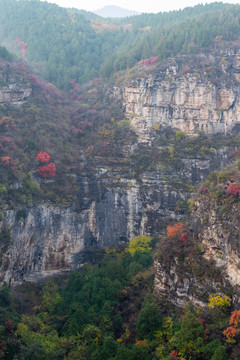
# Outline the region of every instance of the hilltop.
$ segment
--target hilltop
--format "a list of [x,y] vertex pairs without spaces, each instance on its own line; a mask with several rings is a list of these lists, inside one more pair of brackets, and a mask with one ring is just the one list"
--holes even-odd
[[94,13],[102,17],[107,18],[120,18],[132,16],[136,15],[140,15],[140,13],[136,11],[132,10],[130,10],[117,6],[111,5],[107,5],[109,6],[105,6],[102,8],[94,11]]
[[95,14],[92,18],[88,13],[72,9],[66,9],[46,2],[32,1],[0,0],[0,42],[10,50],[16,53],[33,66],[44,79],[62,89],[69,89],[71,78],[82,84],[100,76],[108,79],[115,73],[135,66],[139,61],[152,57],[158,57],[158,61],[179,54],[194,53],[200,49],[212,46],[216,38],[229,41],[237,39],[240,35],[239,17],[240,6],[217,3],[205,5],[199,5],[179,11],[174,11],[167,13],[147,14],[121,19],[97,19]]

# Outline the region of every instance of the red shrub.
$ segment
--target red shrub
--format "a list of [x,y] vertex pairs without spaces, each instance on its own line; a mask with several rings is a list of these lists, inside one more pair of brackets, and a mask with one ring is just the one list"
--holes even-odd
[[238,185],[235,183],[230,183],[226,192],[227,193],[225,194],[231,198],[235,197],[239,197],[240,193],[240,185]]
[[208,187],[200,187],[199,191],[198,189],[199,193],[203,194],[208,192]]
[[38,160],[42,163],[46,163],[49,162],[49,161],[51,158],[49,154],[45,152],[40,151],[36,158]]
[[4,156],[0,158],[1,162],[2,165],[6,166],[10,165],[10,157],[8,156]]
[[38,169],[37,170],[42,177],[45,178],[48,176],[51,178],[53,178],[55,176],[56,172],[56,168],[54,163],[50,163],[50,164],[38,167]]
[[232,312],[231,315],[230,319],[229,324],[234,326],[235,328],[238,327],[240,320],[240,310],[236,310]]
[[180,237],[180,241],[184,243],[187,241],[188,237],[188,233],[186,232],[184,232]]
[[169,356],[173,357],[171,358],[175,360],[178,359],[179,359],[178,354],[179,353],[175,350],[173,350],[170,354]]
[[155,65],[157,63],[158,59],[158,58],[156,55],[155,57],[151,57],[147,59],[141,60],[138,62],[139,67],[140,66],[144,65],[146,66]]

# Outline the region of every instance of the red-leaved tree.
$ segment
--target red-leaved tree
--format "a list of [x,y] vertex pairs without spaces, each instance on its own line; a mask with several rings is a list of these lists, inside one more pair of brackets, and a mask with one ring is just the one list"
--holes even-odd
[[39,166],[37,170],[40,175],[44,178],[46,178],[48,176],[51,178],[55,177],[56,173],[56,168],[54,163],[51,163],[43,166]]
[[37,156],[36,159],[40,161],[41,163],[45,163],[49,162],[49,161],[51,158],[49,154],[45,152],[40,151]]
[[239,331],[240,319],[240,310],[236,310],[232,312],[231,315],[229,322],[229,327],[223,331],[223,334],[228,338],[232,338],[236,336]]
[[177,223],[171,226],[172,225],[167,226],[167,236],[170,238],[176,238],[177,236],[178,235],[183,232],[184,228],[184,224],[179,222],[180,223]]
[[240,193],[240,185],[238,185],[235,183],[230,183],[226,192],[227,193],[225,194],[231,198],[235,197],[239,197]]
[[[56,173],[56,168],[54,163],[51,163],[47,164],[51,158],[49,154],[46,152],[40,151],[37,156],[36,158],[40,163],[38,166],[37,170],[40,175],[44,178],[48,177],[49,176],[51,178],[55,177]],[[46,164],[42,166],[41,165],[41,164]]]

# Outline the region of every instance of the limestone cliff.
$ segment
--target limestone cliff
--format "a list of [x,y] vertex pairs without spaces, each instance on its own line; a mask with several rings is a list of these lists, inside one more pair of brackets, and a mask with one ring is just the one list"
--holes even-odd
[[25,76],[20,65],[14,64],[9,63],[1,60],[0,63],[0,104],[3,106],[10,105],[17,106],[21,106],[27,99],[31,95],[32,89]]
[[[26,280],[36,280],[48,275],[52,275],[80,268],[85,260],[95,256],[105,248],[125,244],[134,236],[140,234],[157,234],[170,219],[180,219],[184,214],[187,202],[196,183],[203,181],[210,172],[221,168],[231,161],[230,155],[235,149],[234,142],[226,146],[217,140],[216,148],[210,147],[208,138],[196,140],[200,142],[200,153],[194,152],[194,144],[186,138],[178,141],[174,131],[170,134],[160,130],[154,146],[142,145],[136,141],[136,136],[125,147],[121,158],[117,151],[115,157],[111,157],[102,150],[97,154],[87,155],[85,149],[79,146],[78,142],[87,144],[88,138],[76,137],[75,142],[78,146],[69,157],[64,157],[64,161],[75,165],[66,166],[59,183],[67,188],[74,184],[75,191],[72,195],[72,202],[62,206],[47,200],[38,199],[29,203],[26,194],[21,194],[23,183],[21,170],[25,164],[20,167],[18,176],[9,170],[10,182],[9,193],[13,193],[13,189],[18,189],[18,195],[23,204],[15,204],[13,200],[2,205],[1,221],[0,246],[1,250],[0,279],[9,283],[18,284]],[[56,134],[63,124],[64,132],[60,135],[63,144],[72,141],[71,125],[66,122],[62,123],[53,119],[42,122],[41,110],[49,111],[48,98],[41,95],[36,84],[32,93],[30,78],[21,73],[20,68],[3,63],[1,67],[2,86],[0,88],[3,103],[7,112],[9,104],[21,104],[26,101],[23,108],[30,108],[27,127],[23,116],[12,131],[4,128],[5,135],[16,142],[27,133],[32,137],[31,126],[36,133],[44,134],[39,139],[43,145],[53,149],[48,130],[52,132],[56,147]],[[48,192],[48,184],[54,184],[55,180],[45,181],[36,176],[36,169],[33,164],[36,157],[36,149],[32,158],[27,160],[31,165],[28,170],[38,183]],[[35,144],[32,138],[30,142],[22,142],[23,146],[18,150],[25,162],[23,148],[27,151]],[[146,79],[139,83],[139,89],[144,85],[146,93],[149,89]],[[39,93],[33,109],[31,105],[37,90]],[[107,126],[100,129],[104,134],[111,134]],[[1,188],[3,199],[8,190]],[[139,124],[144,124],[145,119],[139,118]],[[170,97],[170,87],[165,94]],[[2,164],[2,176],[6,169]],[[52,98],[51,109],[55,109]],[[143,134],[147,140],[149,132]],[[62,195],[58,192],[54,199]],[[14,116],[18,117],[14,107]],[[62,162],[58,159],[60,168]],[[89,106],[82,106],[83,110]],[[196,98],[200,96],[197,91]],[[203,146],[207,142],[208,146]]]
[[[64,208],[48,204],[44,204],[5,211],[5,216],[1,224],[2,229],[10,229],[11,237],[8,248],[2,256],[1,272],[1,280],[15,284],[20,283],[24,280],[36,280],[48,275],[52,275],[81,267],[84,261],[95,256],[106,247],[123,246],[133,237],[139,234],[151,234],[158,233],[166,222],[170,219],[178,219],[183,216],[174,211],[178,201],[186,202],[189,196],[189,192],[185,185],[198,174],[199,178],[205,175],[214,164],[214,159],[210,161],[199,161],[193,167],[192,160],[186,161],[184,178],[179,182],[177,188],[172,184],[174,172],[164,177],[161,171],[147,172],[143,174],[140,180],[126,178],[116,179],[116,174],[110,173],[102,179],[97,179],[93,182],[89,180],[85,192],[77,195],[85,199],[81,204],[81,208],[74,206]],[[227,154],[218,158],[218,167],[223,159],[227,160]],[[94,195],[90,192],[93,188],[97,189]]]
[[164,127],[173,127],[190,135],[202,131],[212,134],[219,133],[228,133],[240,120],[240,109],[239,74],[240,66],[238,49],[228,48],[210,53],[203,53],[193,56],[181,56],[163,62],[153,70],[138,71],[132,80],[126,80],[122,88],[115,87],[115,97],[120,97],[125,107],[126,114],[139,137],[139,141],[147,142],[151,139],[155,130]]

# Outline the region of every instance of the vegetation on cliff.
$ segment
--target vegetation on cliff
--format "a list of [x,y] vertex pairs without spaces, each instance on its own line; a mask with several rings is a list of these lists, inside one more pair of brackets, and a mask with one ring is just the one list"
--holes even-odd
[[[0,222],[4,217],[4,211],[15,209],[17,222],[23,224],[29,207],[42,202],[63,206],[74,206],[77,212],[88,209],[90,204],[103,196],[102,184],[109,188],[125,186],[121,180],[136,180],[143,184],[142,173],[159,171],[163,182],[170,176],[172,189],[182,188],[189,196],[200,177],[186,178],[184,160],[211,160],[221,147],[239,147],[239,135],[237,131],[227,136],[220,135],[209,137],[200,132],[194,138],[174,129],[154,127],[152,144],[137,144],[136,136],[124,116],[122,107],[112,101],[110,89],[99,75],[106,77],[117,71],[131,67],[140,61],[140,68],[155,66],[157,61],[181,53],[190,53],[213,44],[221,48],[223,40],[236,40],[240,34],[239,19],[240,7],[218,3],[191,8],[167,14],[145,15],[121,21],[104,21],[84,12],[62,9],[56,6],[38,1],[0,0],[0,19],[1,41],[36,68],[34,72],[22,62],[13,62],[14,58],[4,47],[0,47],[0,88],[12,88],[18,83],[32,90],[30,100],[23,99],[21,106],[11,106],[5,103],[0,108]],[[85,264],[80,272],[73,272],[63,281],[52,281],[40,286],[27,284],[12,291],[5,283],[0,289],[0,359],[69,360],[79,359],[86,360],[170,360],[175,359],[216,360],[239,359],[239,310],[235,309],[234,290],[212,258],[206,258],[204,246],[190,223],[178,221],[168,224],[156,238],[161,241],[154,251],[156,239],[148,236],[136,236],[125,250],[108,249],[99,265]],[[239,226],[240,182],[239,169],[233,168],[211,174],[197,195],[206,205],[200,221],[202,228],[210,222],[210,211],[215,211],[217,220],[231,239],[234,251],[238,252]],[[182,307],[174,307],[166,297],[157,298],[154,288],[153,260],[160,264],[165,272],[177,277],[178,281],[194,280],[190,296],[201,305],[194,309],[184,298]],[[197,200],[191,200],[188,205],[183,199],[170,209],[181,218],[190,210],[194,217]],[[11,229],[2,226],[0,234],[0,261],[12,242]],[[203,64],[212,80],[220,83],[209,64]],[[86,194],[86,175],[91,191]],[[217,247],[216,254],[220,260],[223,254]],[[40,74],[52,83],[46,83],[36,74]],[[53,83],[69,92],[58,90]],[[240,156],[237,152],[232,154],[232,158]],[[223,57],[220,67],[227,62]],[[183,69],[188,74],[189,68]],[[105,180],[97,183],[96,179]]]

